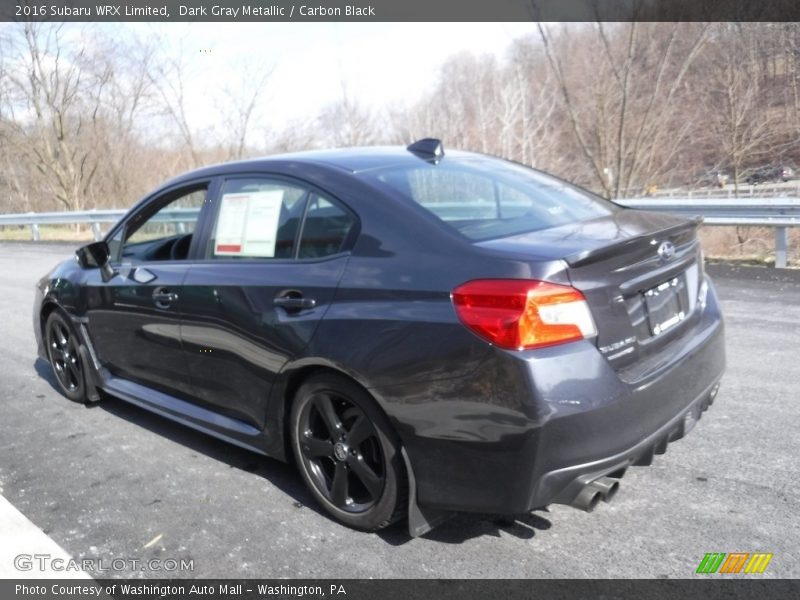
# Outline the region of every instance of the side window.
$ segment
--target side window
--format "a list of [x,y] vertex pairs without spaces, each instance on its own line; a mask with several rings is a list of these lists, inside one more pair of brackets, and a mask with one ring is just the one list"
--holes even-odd
[[207,187],[196,187],[172,194],[164,199],[165,203],[154,213],[138,222],[135,218],[124,230],[124,235],[118,234],[111,240],[112,254],[121,246],[120,258],[123,262],[130,261],[179,260],[187,259],[191,241],[207,192]]
[[262,178],[228,179],[224,185],[219,199],[214,227],[206,252],[206,258],[215,259],[258,258],[293,258],[295,249],[295,240],[305,209],[307,190],[299,186],[276,180]]
[[320,258],[340,252],[354,224],[354,220],[352,216],[341,208],[323,197],[316,194],[311,194],[299,246],[298,258]]

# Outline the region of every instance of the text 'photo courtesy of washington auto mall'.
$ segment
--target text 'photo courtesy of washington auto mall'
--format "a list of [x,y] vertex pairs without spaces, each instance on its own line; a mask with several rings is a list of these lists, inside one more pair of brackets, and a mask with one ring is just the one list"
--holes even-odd
[[[800,349],[800,21],[685,20],[537,20],[526,3],[527,20],[430,22],[447,3],[431,0],[427,14],[409,0],[407,17],[377,21],[397,4],[186,2],[182,4],[21,3],[19,17],[0,22],[0,538],[0,585],[59,585],[115,597],[268,596],[430,594],[522,595],[540,585],[608,585],[609,597],[635,579],[635,594],[657,597],[661,580],[678,578],[682,596],[710,585],[729,595],[791,588],[800,573],[800,503],[795,492]],[[461,2],[452,18],[480,15],[481,7]]]

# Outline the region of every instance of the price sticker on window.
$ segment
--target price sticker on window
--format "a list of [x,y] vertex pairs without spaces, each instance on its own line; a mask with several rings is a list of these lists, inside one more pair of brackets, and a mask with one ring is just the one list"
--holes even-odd
[[275,247],[284,194],[282,190],[272,190],[259,192],[226,194],[222,196],[216,231],[214,249],[215,256],[274,257]]

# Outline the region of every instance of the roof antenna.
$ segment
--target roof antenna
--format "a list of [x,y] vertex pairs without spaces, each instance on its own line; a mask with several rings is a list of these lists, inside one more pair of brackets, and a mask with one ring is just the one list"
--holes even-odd
[[407,150],[419,157],[434,162],[434,164],[438,163],[444,156],[444,149],[441,140],[434,138],[423,138],[407,146]]

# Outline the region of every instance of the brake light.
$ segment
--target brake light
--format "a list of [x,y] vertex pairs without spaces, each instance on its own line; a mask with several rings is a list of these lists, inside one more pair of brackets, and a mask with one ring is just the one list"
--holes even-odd
[[569,286],[534,280],[488,279],[469,281],[455,288],[451,295],[456,312],[462,323],[479,336],[502,348],[511,349],[526,349],[554,345],[596,336],[596,329],[587,302],[581,292]]

